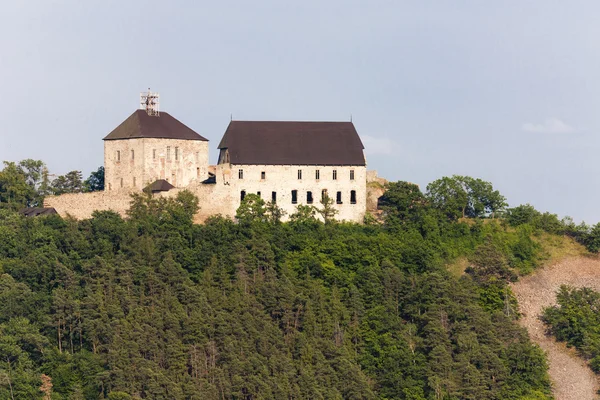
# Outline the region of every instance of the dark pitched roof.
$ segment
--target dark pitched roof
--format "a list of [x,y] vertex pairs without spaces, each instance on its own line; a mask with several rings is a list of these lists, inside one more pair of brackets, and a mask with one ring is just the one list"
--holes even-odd
[[304,122],[282,121],[231,121],[218,147],[220,149],[228,149],[231,164],[300,165],[365,165],[365,160],[363,152],[364,147],[352,122]]
[[32,217],[43,215],[48,215],[57,214],[57,212],[55,208],[33,207],[28,207],[30,208],[25,208],[21,210],[20,209],[20,213],[27,217]]
[[151,184],[144,188],[145,191],[150,191],[153,193],[165,191],[169,191],[169,190],[174,188],[174,186],[167,181],[163,179],[160,179],[155,181]]
[[138,109],[132,114],[102,140],[111,140],[141,138],[161,138],[208,141],[208,140],[197,133],[166,112],[160,112],[160,116],[149,116],[145,110]]

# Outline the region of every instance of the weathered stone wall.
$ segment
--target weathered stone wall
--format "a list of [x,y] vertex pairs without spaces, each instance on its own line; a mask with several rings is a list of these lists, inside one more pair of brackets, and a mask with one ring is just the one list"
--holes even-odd
[[[365,167],[295,166],[232,166],[226,164],[217,166],[215,170],[217,178],[217,184],[202,184],[194,182],[184,188],[178,188],[157,194],[157,196],[174,197],[183,190],[188,190],[198,196],[200,209],[193,221],[200,223],[210,216],[219,214],[233,219],[241,201],[240,191],[244,190],[247,194],[261,192],[261,197],[270,202],[272,192],[277,192],[277,205],[287,213],[284,220],[294,213],[298,204],[307,204],[307,191],[313,192],[313,206],[320,207],[321,190],[327,189],[329,195],[334,201],[339,190],[342,194],[342,204],[333,204],[338,211],[337,219],[358,222],[362,222],[365,214],[368,195],[366,185],[367,173]],[[94,210],[112,210],[125,216],[131,200],[130,196],[134,191],[138,192],[142,189],[125,188],[117,190],[89,193],[67,194],[59,196],[49,196],[45,202],[45,206],[54,208],[63,216],[70,215],[79,219],[90,218]],[[356,204],[350,204],[350,190],[356,190]],[[292,190],[297,190],[297,204],[292,204]],[[320,180],[315,179],[315,169],[320,170]],[[238,176],[239,168],[244,171],[242,180]],[[302,169],[302,179],[298,179],[298,169]],[[337,180],[333,179],[333,169],[337,170]],[[354,170],[354,180],[350,180],[350,170]],[[261,174],[264,170],[266,179],[261,179]]]
[[44,199],[44,207],[54,207],[60,215],[64,217],[68,215],[78,219],[83,219],[90,218],[94,210],[112,210],[124,216],[129,208],[131,199],[130,196],[131,192],[127,190],[120,190],[116,191],[103,191],[87,193],[81,193],[65,194],[58,196],[49,196]]
[[[217,182],[230,194],[231,202],[228,206],[231,210],[226,214],[234,214],[241,201],[241,192],[259,194],[266,201],[271,201],[273,192],[276,192],[276,204],[285,211],[288,217],[295,212],[298,204],[308,205],[308,192],[312,193],[313,200],[312,205],[319,207],[323,189],[327,191],[328,196],[334,200],[334,208],[338,210],[337,219],[358,222],[362,222],[366,209],[366,168],[359,166],[330,166],[282,165],[247,165],[219,164],[216,171]],[[292,190],[297,191],[296,204],[292,200]],[[351,191],[355,192],[356,202],[352,205],[351,198]],[[341,203],[336,203],[338,191],[341,195]],[[300,179],[297,171],[302,171]],[[334,180],[334,170],[337,176]],[[354,175],[351,180],[351,170]],[[317,170],[319,175],[317,180]]]
[[158,179],[165,179],[177,187],[185,187],[194,182],[200,182],[208,177],[208,141],[144,138],[137,139],[111,140],[104,140],[105,190],[109,191],[141,189]]

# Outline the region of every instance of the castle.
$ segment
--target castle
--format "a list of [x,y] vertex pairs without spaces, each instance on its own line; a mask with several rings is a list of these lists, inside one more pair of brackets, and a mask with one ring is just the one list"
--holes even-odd
[[322,197],[331,198],[339,220],[362,222],[367,208],[367,176],[377,176],[372,172],[367,173],[363,144],[352,122],[231,121],[218,146],[219,153],[217,165],[209,165],[209,151],[208,140],[166,112],[159,112],[149,99],[149,92],[142,109],[138,109],[104,138],[105,191],[101,192],[67,194],[47,197],[45,206],[54,208],[62,215],[71,215],[77,218],[89,218],[94,210],[114,210],[124,216],[129,206],[130,194],[148,188],[156,196],[174,196],[184,189],[198,195],[200,210],[194,220],[200,223],[209,216],[219,214],[232,218],[246,194],[255,193],[267,202],[272,201],[285,212],[284,220],[295,213],[298,205],[313,205],[319,208]]

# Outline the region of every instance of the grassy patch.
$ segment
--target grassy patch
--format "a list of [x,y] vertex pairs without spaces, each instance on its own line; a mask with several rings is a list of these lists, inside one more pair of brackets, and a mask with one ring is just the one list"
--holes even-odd
[[540,245],[542,249],[542,260],[546,263],[550,262],[551,263],[557,262],[567,257],[584,256],[589,256],[590,254],[585,248],[585,247],[569,237],[550,234],[543,232],[533,236],[532,239]]
[[462,276],[465,272],[465,270],[470,264],[467,258],[465,257],[459,257],[456,259],[451,263],[447,265],[447,268],[450,273],[455,276],[458,277]]

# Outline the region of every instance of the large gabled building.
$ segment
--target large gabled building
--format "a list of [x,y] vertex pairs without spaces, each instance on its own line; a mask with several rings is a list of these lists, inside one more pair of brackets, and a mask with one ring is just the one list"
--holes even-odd
[[366,163],[363,151],[364,147],[352,122],[248,121],[231,121],[218,147],[219,151],[216,179],[226,184],[237,197],[232,207],[236,207],[247,193],[257,193],[266,201],[273,201],[289,215],[293,214],[299,204],[320,206],[321,199],[326,196],[334,200],[334,206],[338,211],[338,218],[355,221],[362,221],[366,207]]
[[219,214],[233,218],[241,202],[248,193],[257,194],[266,201],[275,203],[286,212],[284,219],[295,213],[298,205],[312,205],[320,208],[321,199],[327,197],[333,200],[333,206],[338,212],[336,217],[341,220],[362,222],[366,211],[367,197],[367,174],[362,142],[352,122],[245,121],[231,121],[218,146],[218,165],[209,166],[208,140],[169,114],[148,108],[137,110],[104,138],[105,191],[100,193],[80,193],[47,198],[46,205],[54,208],[63,215],[67,213],[80,218],[90,217],[93,211],[111,209],[124,214],[129,206],[130,194],[147,188],[161,187],[151,191],[157,196],[173,196],[182,190],[189,190],[198,196],[201,208],[195,220],[202,221],[211,215]]

